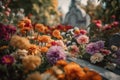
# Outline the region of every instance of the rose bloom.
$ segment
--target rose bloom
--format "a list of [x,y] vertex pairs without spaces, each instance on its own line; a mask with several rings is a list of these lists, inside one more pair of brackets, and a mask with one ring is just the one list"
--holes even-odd
[[77,38],[77,42],[80,44],[85,44],[89,42],[89,37],[85,35],[82,35]]
[[96,53],[90,57],[91,64],[92,63],[96,64],[94,63],[98,62],[101,62],[104,58],[104,56],[100,53]]

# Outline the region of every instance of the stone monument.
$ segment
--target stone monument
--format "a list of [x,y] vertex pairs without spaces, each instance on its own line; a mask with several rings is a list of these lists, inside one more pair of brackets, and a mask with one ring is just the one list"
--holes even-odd
[[69,10],[65,17],[64,22],[65,25],[70,25],[75,27],[84,28],[86,29],[87,27],[90,23],[90,16],[81,8],[79,8],[81,7],[76,4],[76,0],[71,0],[71,4],[69,8]]

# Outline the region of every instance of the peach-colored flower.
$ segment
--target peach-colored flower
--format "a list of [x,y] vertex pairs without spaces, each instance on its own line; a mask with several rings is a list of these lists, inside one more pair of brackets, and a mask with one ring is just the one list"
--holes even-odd
[[39,56],[29,55],[27,56],[26,56],[22,58],[22,63],[24,68],[26,72],[30,70],[34,70],[35,69],[41,65],[41,58]]
[[35,55],[39,54],[40,52],[40,50],[38,46],[36,45],[30,45],[28,49],[29,53],[28,51],[28,54]]
[[40,32],[44,33],[45,29],[44,25],[42,24],[36,24],[35,27],[36,30]]
[[39,72],[35,72],[30,74],[29,74],[25,80],[42,80],[41,77],[41,76]]
[[56,37],[61,36],[60,33],[60,31],[56,29],[55,29],[52,34],[54,36],[52,37],[58,38]]
[[64,69],[66,76],[66,80],[82,80],[82,79],[85,75],[85,73],[81,67],[77,64],[73,62],[70,63],[64,67]]
[[10,45],[17,48],[22,49],[28,49],[31,44],[30,43],[28,39],[24,37],[20,37],[20,36],[15,35],[13,36],[12,37],[10,41]]
[[47,47],[42,47],[40,48],[41,52],[41,53],[45,53],[49,50],[48,49]]
[[42,35],[41,38],[41,42],[43,42],[47,43],[51,41],[51,37],[46,35]]
[[81,35],[77,38],[77,42],[80,44],[85,44],[89,42],[89,37],[85,35]]

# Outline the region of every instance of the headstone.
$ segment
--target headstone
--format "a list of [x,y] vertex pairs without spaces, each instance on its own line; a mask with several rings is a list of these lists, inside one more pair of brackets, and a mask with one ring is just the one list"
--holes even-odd
[[118,47],[120,47],[120,33],[116,33],[118,34],[115,34],[110,38],[109,43],[110,48],[113,44],[114,45]]
[[64,20],[64,24],[69,25],[76,27],[81,27],[86,28],[90,23],[90,16],[85,12],[86,11],[81,8],[79,8],[81,7],[75,4],[75,0],[72,0],[71,5],[67,14],[66,15]]

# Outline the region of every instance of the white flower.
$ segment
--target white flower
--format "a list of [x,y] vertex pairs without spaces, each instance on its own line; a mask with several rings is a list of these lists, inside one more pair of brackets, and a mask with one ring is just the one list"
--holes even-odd
[[96,64],[94,63],[98,62],[101,62],[104,58],[104,56],[100,53],[96,53],[90,57],[91,64],[92,63]]

